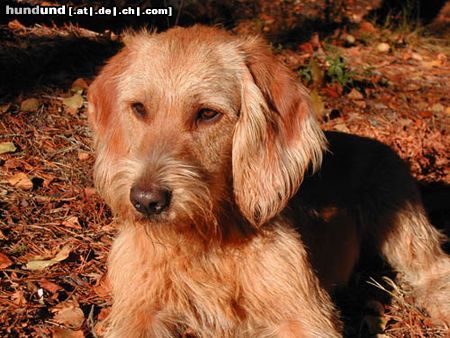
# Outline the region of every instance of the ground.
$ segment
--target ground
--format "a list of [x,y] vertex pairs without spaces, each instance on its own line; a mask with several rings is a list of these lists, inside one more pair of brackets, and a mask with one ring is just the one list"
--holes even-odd
[[[78,337],[102,335],[103,321],[109,310],[110,300],[105,264],[109,249],[116,230],[109,210],[95,191],[92,181],[93,152],[92,135],[87,124],[85,93],[92,76],[76,76],[71,73],[70,85],[27,86],[27,91],[12,83],[10,92],[3,96],[0,110],[0,297],[0,336],[16,337],[31,336]],[[341,131],[375,138],[391,146],[409,165],[422,190],[425,204],[434,225],[448,233],[450,229],[449,193],[450,105],[450,48],[446,39],[432,35],[425,36],[415,29],[403,30],[380,26],[358,17],[352,24],[334,29],[329,35],[315,34],[296,43],[292,36],[285,40],[271,40],[279,58],[298,74],[299,79],[312,91],[313,104],[324,129]],[[400,286],[385,266],[378,264],[372,270],[358,272],[349,288],[339,299],[345,319],[347,336],[356,337],[443,337],[449,332],[434,325],[425,312],[414,307],[407,286]],[[5,48],[11,48],[14,42],[35,42],[44,38],[74,35],[79,39],[91,39],[107,46],[109,55],[118,43],[115,34],[98,34],[75,27],[24,26],[19,22],[11,22],[0,30]],[[239,32],[255,29],[254,22],[243,21],[233,29]],[[263,17],[264,32],[271,33],[272,17]],[[23,68],[7,70],[9,77],[14,70],[24,77]],[[45,59],[46,55],[34,55],[34,59]]]

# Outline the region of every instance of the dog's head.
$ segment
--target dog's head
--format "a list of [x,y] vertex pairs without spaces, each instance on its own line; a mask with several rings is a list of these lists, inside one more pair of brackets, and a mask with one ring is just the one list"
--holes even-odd
[[189,28],[176,28],[160,34],[140,33],[127,36],[123,50],[109,61],[89,89],[89,119],[94,131],[97,154],[95,181],[101,193],[119,216],[150,223],[194,224],[216,228],[227,213],[227,208],[236,206],[252,226],[260,226],[278,214],[297,190],[308,167],[316,168],[320,164],[325,142],[314,116],[307,93],[288,70],[275,59],[266,43],[256,37],[239,38],[215,28],[196,26]]

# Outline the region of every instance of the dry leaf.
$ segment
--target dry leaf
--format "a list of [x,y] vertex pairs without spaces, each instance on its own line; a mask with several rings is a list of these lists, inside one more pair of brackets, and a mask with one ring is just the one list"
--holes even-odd
[[52,337],[55,338],[84,338],[85,336],[82,330],[72,330],[60,328],[55,328],[52,333]]
[[84,104],[84,100],[82,96],[78,93],[75,93],[73,96],[66,98],[63,99],[63,103],[68,109],[71,114],[76,114],[76,113]]
[[77,92],[81,91],[81,92],[87,89],[88,89],[89,85],[87,84],[86,80],[82,78],[78,78],[72,83],[71,87],[72,91]]
[[434,114],[430,111],[419,111],[418,115],[419,114],[422,118],[431,118],[433,115]]
[[94,291],[98,296],[102,298],[106,298],[111,292],[111,286],[108,278],[106,274],[102,276],[98,282],[94,287]]
[[12,30],[20,30],[25,29],[25,26],[20,23],[17,19],[8,22],[8,28],[10,28]]
[[14,304],[18,305],[19,306],[24,306],[27,302],[24,296],[24,295],[23,291],[19,290],[15,292],[14,292],[11,298]]
[[78,158],[80,161],[84,161],[88,159],[89,159],[90,155],[90,154],[85,152],[79,151],[78,154]]
[[57,284],[47,280],[48,279],[42,279],[39,283],[40,286],[46,290],[53,294],[59,291],[60,290],[62,290],[62,287]]
[[321,117],[323,116],[324,112],[324,104],[321,97],[320,96],[316,91],[312,91],[310,96],[313,110],[316,114],[316,116]]
[[311,73],[313,84],[313,85],[317,87],[321,85],[323,81],[324,76],[324,72],[321,68],[317,63],[314,58],[311,58],[310,65]]
[[1,142],[0,145],[0,154],[15,152],[17,149],[13,142]]
[[22,101],[20,106],[20,110],[26,112],[34,112],[38,110],[40,106],[40,103],[38,99],[36,98],[30,98]]
[[0,252],[0,269],[4,269],[12,265],[13,263],[9,258],[9,257],[4,254]]
[[23,190],[30,190],[34,187],[32,182],[25,173],[20,172],[10,177],[8,181],[10,185]]
[[90,197],[96,194],[97,192],[97,190],[93,187],[86,187],[84,190],[84,192],[86,196],[86,197]]
[[56,306],[52,310],[55,314],[53,319],[60,324],[61,324],[74,329],[79,329],[82,325],[84,321],[84,314],[76,301],[67,301]]
[[367,21],[362,21],[364,22],[361,22],[359,29],[362,32],[371,33],[375,33],[377,30],[375,26],[371,23]]
[[81,228],[78,217],[74,216],[71,216],[61,223],[66,227],[76,229],[81,229]]
[[364,98],[364,97],[359,91],[354,88],[347,94],[347,95],[349,99],[356,100],[363,100]]
[[53,259],[45,260],[34,260],[30,261],[26,264],[26,268],[30,270],[42,270],[46,268],[64,260],[68,258],[72,249],[70,245],[65,245],[55,256]]
[[389,52],[390,48],[390,45],[387,43],[381,43],[377,45],[376,49],[381,53],[385,53]]
[[1,104],[0,107],[0,114],[6,113],[9,109],[11,107],[11,103],[4,103],[6,104]]

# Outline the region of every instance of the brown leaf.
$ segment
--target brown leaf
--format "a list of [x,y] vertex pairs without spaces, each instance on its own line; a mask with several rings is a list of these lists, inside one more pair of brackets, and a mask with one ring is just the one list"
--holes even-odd
[[40,103],[38,99],[36,98],[30,98],[22,101],[20,106],[20,110],[26,112],[34,112],[38,110],[40,106]]
[[90,197],[96,194],[97,192],[97,190],[93,187],[86,187],[84,190],[84,192],[86,196],[86,197]]
[[422,118],[431,118],[433,116],[433,112],[431,111],[419,111],[418,115],[419,114]]
[[12,142],[1,142],[0,145],[0,154],[15,152],[17,149],[14,143]]
[[321,97],[320,96],[316,91],[312,91],[310,94],[313,111],[315,112],[316,116],[321,117],[323,116],[325,108],[324,104]]
[[76,216],[72,216],[66,219],[66,220],[61,223],[66,227],[74,229],[81,229],[81,228],[78,217]]
[[46,290],[53,294],[59,291],[60,290],[62,290],[62,287],[57,284],[47,280],[48,279],[41,279],[41,281],[39,283],[40,286]]
[[0,114],[6,113],[9,109],[11,107],[11,103],[4,103],[6,104],[1,104],[0,107]]
[[98,282],[94,287],[94,291],[98,296],[102,298],[106,298],[111,292],[111,286],[108,278],[106,274],[102,276]]
[[79,329],[82,325],[84,321],[84,314],[76,301],[69,301],[56,305],[51,311],[55,313],[54,317],[53,319],[60,324],[64,325],[73,329]]
[[32,182],[25,173],[20,172],[10,177],[8,181],[10,185],[23,190],[30,190],[34,187]]
[[363,100],[364,98],[364,97],[359,91],[354,88],[347,94],[347,95],[349,99],[356,100]]
[[33,260],[29,261],[26,265],[26,268],[30,270],[42,270],[46,268],[64,260],[68,258],[72,249],[70,245],[65,245],[55,256],[53,259],[45,260]]
[[9,258],[9,257],[4,254],[0,252],[0,269],[4,269],[12,265],[13,263]]
[[89,159],[90,155],[90,154],[85,152],[79,151],[78,154],[78,158],[80,161],[84,161],[88,159]]
[[11,169],[23,169],[23,161],[19,160],[21,159],[14,158],[10,158],[12,159],[8,159],[4,164],[4,168]]
[[75,93],[73,96],[66,98],[63,99],[63,104],[67,107],[69,112],[72,114],[76,114],[79,108],[80,109],[84,104],[84,100],[80,93]]
[[60,328],[55,328],[52,333],[52,337],[55,338],[84,338],[85,336],[82,330],[72,330]]
[[8,28],[10,28],[12,30],[21,30],[25,29],[25,26],[20,23],[17,19],[8,22]]
[[322,84],[324,76],[324,72],[315,60],[314,58],[311,58],[310,65],[311,73],[313,84],[315,87],[319,87]]
[[24,295],[23,291],[19,290],[12,294],[11,298],[14,304],[18,305],[19,306],[24,306],[27,302],[24,296]]
[[323,91],[326,95],[332,98],[337,98],[341,96],[343,91],[343,89],[341,85],[337,83],[333,83],[324,88]]
[[72,91],[76,92],[81,91],[87,90],[89,86],[84,78],[78,78],[72,83],[71,87]]
[[362,21],[364,22],[361,22],[359,29],[362,32],[371,33],[375,33],[377,30],[373,24],[367,21]]
[[390,45],[387,43],[382,42],[384,43],[379,43],[376,48],[378,52],[382,53],[386,53],[389,52],[390,48]]

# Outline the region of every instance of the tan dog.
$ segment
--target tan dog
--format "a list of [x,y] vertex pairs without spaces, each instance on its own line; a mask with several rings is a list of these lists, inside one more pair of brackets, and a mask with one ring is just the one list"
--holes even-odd
[[342,324],[327,291],[346,282],[362,250],[377,250],[416,290],[417,299],[434,317],[450,321],[450,261],[440,248],[441,235],[428,223],[415,184],[401,160],[386,146],[368,139],[336,133],[322,133],[314,117],[307,92],[284,66],[277,62],[267,46],[261,39],[253,37],[239,38],[215,28],[196,26],[189,28],[175,28],[160,34],[140,33],[128,37],[123,50],[111,59],[91,86],[89,93],[89,118],[94,130],[97,153],[95,180],[97,187],[118,218],[121,227],[108,261],[114,299],[108,337],[178,337],[187,332],[194,337],[338,337],[342,335]]

